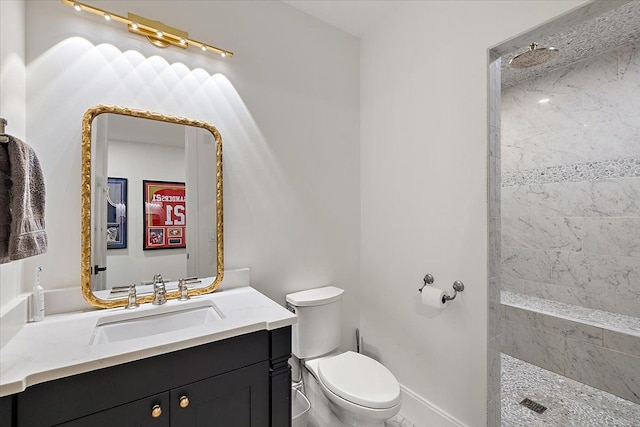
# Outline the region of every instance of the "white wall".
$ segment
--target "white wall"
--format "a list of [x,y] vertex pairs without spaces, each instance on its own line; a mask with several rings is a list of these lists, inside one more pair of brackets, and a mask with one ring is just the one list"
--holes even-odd
[[[227,2],[94,1],[96,5],[124,15],[129,11],[190,31],[191,36],[235,51],[237,56],[223,60],[192,50],[167,49],[159,50],[122,27],[93,16],[80,14],[58,1],[27,1],[27,109],[29,140],[41,156],[47,187],[47,218],[50,246],[41,261],[47,272],[42,281],[47,289],[79,285],[80,273],[80,122],[85,109],[100,103],[127,106],[208,121],[220,129],[224,146],[225,268],[251,267],[253,285],[277,301],[284,302],[285,293],[321,285],[336,284],[347,289],[345,343],[350,337],[358,318],[356,299],[358,283],[359,238],[359,44],[357,39],[321,23],[279,1]],[[25,287],[30,283],[32,266],[25,267]]]
[[[487,332],[487,122],[488,48],[578,5],[579,1],[547,2],[431,1],[406,3],[392,16],[361,40],[361,302],[361,328],[367,351],[378,355],[406,387],[466,425],[479,426],[486,424]],[[426,272],[434,274],[437,285],[449,289],[454,280],[462,280],[466,286],[464,293],[445,311],[436,316],[418,303],[418,289]],[[418,426],[451,425],[441,418],[412,419]]]
[[[8,125],[6,132],[19,138],[25,140],[25,124],[26,118],[25,103],[25,5],[23,1],[2,0],[0,4],[0,116],[8,120]],[[21,279],[21,268],[22,261],[16,261],[11,263],[0,265],[0,306],[4,306],[13,300],[19,292],[19,283]]]

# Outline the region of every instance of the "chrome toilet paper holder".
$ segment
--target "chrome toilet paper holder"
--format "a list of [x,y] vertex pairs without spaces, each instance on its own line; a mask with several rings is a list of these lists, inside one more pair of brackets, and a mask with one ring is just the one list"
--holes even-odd
[[[455,299],[458,293],[464,291],[464,285],[462,281],[456,280],[453,284],[453,288],[454,292],[453,296],[447,295],[443,295],[443,303],[447,301],[451,301]],[[417,290],[421,293],[425,286],[433,284],[435,280],[433,275],[429,274],[426,274],[423,279],[424,285]]]

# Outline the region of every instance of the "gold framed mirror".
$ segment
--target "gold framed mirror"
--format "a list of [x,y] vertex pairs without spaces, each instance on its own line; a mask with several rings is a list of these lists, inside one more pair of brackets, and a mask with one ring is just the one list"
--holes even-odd
[[166,280],[166,299],[179,299],[178,280],[187,279],[189,297],[214,292],[223,279],[223,192],[222,139],[217,129],[206,122],[117,106],[98,105],[86,111],[82,120],[81,231],[81,286],[83,297],[93,306],[105,308],[127,305],[127,289],[135,284],[139,303],[153,302],[152,276],[160,273]]

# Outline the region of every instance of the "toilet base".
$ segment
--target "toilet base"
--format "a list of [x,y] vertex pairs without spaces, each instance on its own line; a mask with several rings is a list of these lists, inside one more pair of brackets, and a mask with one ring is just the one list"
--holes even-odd
[[358,414],[346,411],[329,400],[329,406],[332,412],[336,415],[338,419],[344,426],[355,427],[384,427],[386,420],[374,420],[367,418],[362,417]]

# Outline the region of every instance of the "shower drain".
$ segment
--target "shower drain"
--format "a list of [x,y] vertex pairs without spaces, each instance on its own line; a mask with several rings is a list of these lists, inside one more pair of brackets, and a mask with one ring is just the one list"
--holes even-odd
[[540,414],[544,413],[547,409],[548,408],[528,398],[524,398],[520,403],[520,405],[522,405],[531,410],[539,414]]

